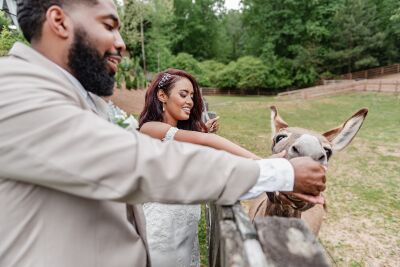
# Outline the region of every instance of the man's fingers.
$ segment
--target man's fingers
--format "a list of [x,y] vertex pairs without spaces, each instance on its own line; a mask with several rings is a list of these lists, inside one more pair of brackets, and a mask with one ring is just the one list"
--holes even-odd
[[324,204],[325,201],[323,196],[319,195],[316,196],[308,195],[300,193],[290,193],[294,196],[304,201],[314,204]]

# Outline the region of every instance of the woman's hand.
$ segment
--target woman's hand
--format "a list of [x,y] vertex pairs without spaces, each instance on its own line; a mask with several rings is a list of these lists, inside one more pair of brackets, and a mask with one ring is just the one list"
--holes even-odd
[[219,128],[219,121],[218,123],[219,116],[216,117],[216,118],[208,120],[205,124],[209,133],[216,133]]

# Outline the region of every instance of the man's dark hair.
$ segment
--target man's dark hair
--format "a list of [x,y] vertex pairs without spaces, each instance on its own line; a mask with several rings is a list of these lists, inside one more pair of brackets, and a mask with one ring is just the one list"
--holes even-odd
[[80,3],[85,3],[96,4],[98,0],[17,0],[17,17],[19,25],[22,31],[25,38],[30,42],[34,39],[40,38],[42,31],[42,27],[45,20],[46,12],[51,6],[56,5],[62,7],[66,5],[79,2]]

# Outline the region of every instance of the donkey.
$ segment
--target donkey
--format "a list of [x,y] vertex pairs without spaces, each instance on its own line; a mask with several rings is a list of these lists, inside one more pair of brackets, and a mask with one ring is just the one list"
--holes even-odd
[[[276,107],[271,105],[272,150],[273,154],[287,150],[285,158],[289,159],[304,156],[308,156],[327,167],[328,161],[332,155],[346,147],[353,139],[361,127],[369,109],[364,108],[359,110],[341,125],[322,134],[303,128],[291,127],[281,118]],[[305,202],[295,197],[289,193],[276,192],[263,194],[249,203],[249,215],[252,222],[256,216],[268,216],[295,217],[304,219],[314,234],[317,235],[320,229],[325,212],[325,208],[321,205],[313,205]]]

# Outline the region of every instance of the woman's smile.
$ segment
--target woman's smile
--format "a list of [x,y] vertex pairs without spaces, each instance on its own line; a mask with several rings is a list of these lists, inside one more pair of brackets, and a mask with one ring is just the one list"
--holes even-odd
[[186,114],[190,115],[191,109],[191,107],[183,107],[182,109]]

